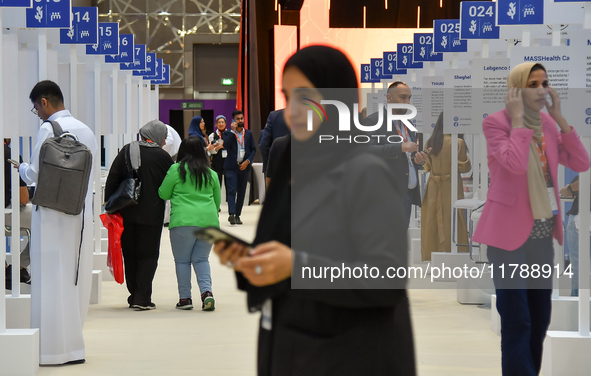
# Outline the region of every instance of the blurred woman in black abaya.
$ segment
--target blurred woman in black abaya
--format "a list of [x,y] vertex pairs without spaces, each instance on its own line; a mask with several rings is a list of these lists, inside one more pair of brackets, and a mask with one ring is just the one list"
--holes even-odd
[[[408,302],[404,280],[360,278],[343,278],[338,280],[306,278],[305,268],[342,267],[385,266],[398,268],[407,266],[406,235],[403,197],[395,197],[394,178],[382,160],[353,143],[319,142],[319,135],[364,136],[360,131],[339,131],[340,118],[335,106],[324,104],[321,109],[327,113],[322,118],[313,112],[313,129],[308,131],[308,104],[329,100],[337,100],[347,105],[351,114],[358,98],[356,73],[343,52],[324,46],[312,46],[300,50],[287,61],[283,74],[283,92],[286,98],[285,120],[292,132],[292,137],[282,151],[278,168],[271,181],[249,257],[247,247],[218,243],[214,248],[223,263],[235,267],[239,289],[246,291],[249,311],[261,311],[258,351],[258,375],[323,375],[415,375],[414,352]],[[350,115],[351,129],[355,129]]]

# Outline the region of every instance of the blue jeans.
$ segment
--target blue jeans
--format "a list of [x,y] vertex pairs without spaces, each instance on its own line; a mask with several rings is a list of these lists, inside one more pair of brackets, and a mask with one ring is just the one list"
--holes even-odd
[[[544,239],[529,239],[520,247],[512,252],[489,246],[487,255],[494,268],[493,275],[497,297],[497,309],[501,318],[502,376],[537,376],[541,368],[544,338],[550,323],[551,309],[552,279],[520,279],[510,281],[510,276],[513,269],[509,264],[528,264],[530,271],[532,265],[553,264],[554,254],[552,236]],[[505,264],[505,279],[501,278],[500,264]]]
[[191,298],[191,265],[193,265],[201,294],[207,291],[212,291],[211,286],[211,276],[210,265],[208,259],[212,247],[210,244],[195,238],[193,233],[201,227],[195,226],[184,226],[170,229],[170,236],[172,249],[175,262],[178,287],[180,299]]

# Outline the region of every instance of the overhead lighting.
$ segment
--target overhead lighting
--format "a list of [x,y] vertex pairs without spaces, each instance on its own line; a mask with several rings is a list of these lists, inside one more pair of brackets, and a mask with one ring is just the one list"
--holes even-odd
[[163,11],[164,12],[160,12],[159,15],[162,16],[166,16],[171,15],[170,13]]

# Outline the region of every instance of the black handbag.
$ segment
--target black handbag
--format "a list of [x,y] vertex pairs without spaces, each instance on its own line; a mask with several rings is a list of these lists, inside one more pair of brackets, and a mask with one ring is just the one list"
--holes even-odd
[[109,214],[113,214],[130,206],[137,205],[141,191],[141,181],[137,175],[137,171],[131,168],[128,158],[129,154],[129,147],[126,156],[126,166],[130,176],[122,181],[116,191],[110,196],[105,205],[105,211]]

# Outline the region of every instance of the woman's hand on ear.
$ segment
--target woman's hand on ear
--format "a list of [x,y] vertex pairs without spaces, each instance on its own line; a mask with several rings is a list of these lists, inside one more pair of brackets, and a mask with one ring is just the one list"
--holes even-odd
[[507,113],[515,127],[515,123],[518,122],[522,124],[523,120],[524,112],[524,107],[522,95],[522,90],[518,88],[510,88],[505,98]]
[[566,120],[563,116],[561,111],[560,102],[560,98],[557,92],[553,88],[549,87],[548,92],[552,101],[551,105],[547,99],[545,104],[549,114],[554,119],[561,129],[562,133],[570,133],[571,129]]

